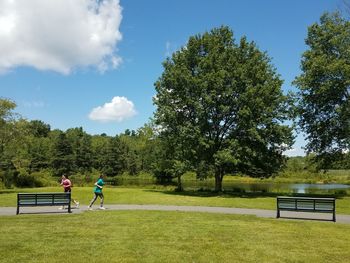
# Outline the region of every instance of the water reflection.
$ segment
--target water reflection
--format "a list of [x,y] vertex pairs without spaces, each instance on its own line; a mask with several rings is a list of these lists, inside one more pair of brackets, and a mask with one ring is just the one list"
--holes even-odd
[[290,184],[289,188],[294,190],[298,193],[302,193],[317,192],[334,192],[337,190],[345,190],[350,189],[350,185],[340,184]]
[[[227,182],[223,181],[223,188],[225,191],[246,192],[255,192],[278,193],[282,193],[287,192],[305,194],[346,194],[348,191],[350,194],[350,185],[342,184],[317,184],[295,183],[283,183],[261,182],[256,183],[242,182]],[[183,187],[187,190],[196,190],[200,189],[207,190],[213,190],[215,186],[214,180],[187,180],[183,182]],[[125,179],[114,178],[116,185],[133,185],[137,186],[152,185],[156,184],[156,180],[151,180],[135,179],[131,180]],[[177,183],[169,183],[175,185]]]
[[[340,184],[306,184],[284,183],[269,183],[261,182],[257,183],[237,182],[224,182],[223,187],[226,191],[257,192],[290,192],[304,194],[326,194],[345,193],[348,189],[350,192],[350,185]],[[185,186],[190,187],[192,186],[212,188],[214,187],[213,183],[200,182],[196,181],[197,182],[186,182]]]

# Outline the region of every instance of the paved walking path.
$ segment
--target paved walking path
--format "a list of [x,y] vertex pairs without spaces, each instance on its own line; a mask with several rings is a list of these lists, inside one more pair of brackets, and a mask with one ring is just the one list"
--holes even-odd
[[[229,214],[254,215],[258,217],[271,218],[276,218],[276,211],[274,210],[253,209],[243,208],[214,207],[200,206],[185,206],[163,205],[115,205],[110,205],[106,205],[106,210],[139,210],[162,211],[173,211],[196,212],[218,213]],[[332,219],[332,214],[313,213],[291,212],[282,211],[281,216],[285,219],[292,219],[323,220],[328,221]],[[64,211],[58,209],[58,207],[20,207],[20,214],[55,214],[68,215],[68,213],[64,213]],[[0,207],[0,216],[10,216],[16,214],[16,207]],[[336,217],[337,223],[345,223],[350,224],[350,215],[341,215],[337,214]],[[74,214],[84,212],[88,210],[86,206],[83,206],[77,209],[73,207],[72,212]],[[92,212],[99,211],[98,206],[95,206]]]

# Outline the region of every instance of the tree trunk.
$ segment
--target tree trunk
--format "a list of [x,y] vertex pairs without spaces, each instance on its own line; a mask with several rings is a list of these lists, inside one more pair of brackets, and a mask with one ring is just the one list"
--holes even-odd
[[179,191],[183,191],[182,183],[181,179],[181,175],[178,175],[177,178],[178,179],[177,182],[177,189],[175,190]]
[[223,177],[219,171],[216,171],[215,174],[215,192],[221,192],[222,190],[222,181]]

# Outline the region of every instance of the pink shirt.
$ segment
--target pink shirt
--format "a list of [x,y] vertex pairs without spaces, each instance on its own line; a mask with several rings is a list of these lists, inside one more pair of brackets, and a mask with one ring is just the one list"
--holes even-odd
[[63,185],[65,191],[66,190],[70,190],[71,188],[71,181],[69,179],[65,179],[61,181],[61,185]]

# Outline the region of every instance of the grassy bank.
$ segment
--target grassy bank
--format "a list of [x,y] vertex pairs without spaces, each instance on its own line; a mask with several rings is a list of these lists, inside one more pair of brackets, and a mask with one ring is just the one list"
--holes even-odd
[[[173,205],[213,206],[230,207],[249,208],[270,209],[274,210],[276,206],[276,195],[259,193],[253,194],[218,194],[210,192],[187,191],[183,192],[175,192],[173,187],[141,188],[107,187],[104,190],[106,204],[150,204]],[[63,190],[58,187],[44,188],[17,189],[0,191],[0,206],[16,206],[16,192],[60,192]],[[72,196],[76,199],[83,205],[87,205],[93,196],[92,187],[74,187]],[[337,200],[336,205],[336,211],[340,214],[350,214],[350,197],[342,197]]]
[[248,216],[196,213],[141,211],[94,211],[81,214],[67,215],[25,215],[9,217],[0,217],[0,262],[153,262],[333,262],[347,262],[350,257],[348,246],[350,242],[350,226],[346,225],[320,222],[288,221],[269,219],[264,219]]

